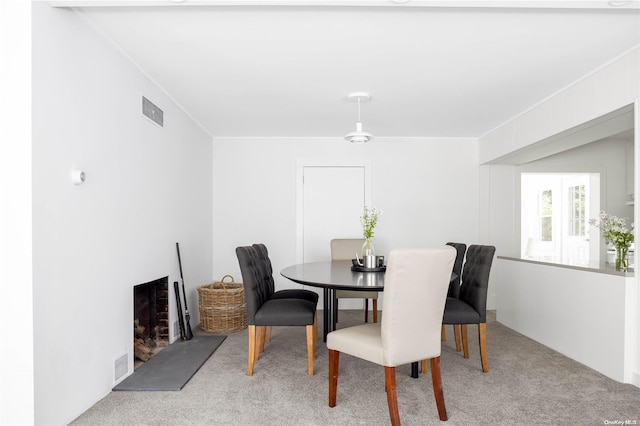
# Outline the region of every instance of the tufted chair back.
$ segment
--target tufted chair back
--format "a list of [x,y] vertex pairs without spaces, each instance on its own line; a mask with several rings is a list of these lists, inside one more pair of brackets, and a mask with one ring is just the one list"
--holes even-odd
[[488,284],[490,271],[495,251],[495,246],[472,245],[467,249],[462,282],[460,289],[459,299],[474,308],[480,316],[480,323],[486,323],[486,304],[488,289]]
[[272,291],[267,280],[265,280],[264,268],[264,261],[262,261],[255,247],[251,246],[236,247],[236,253],[241,271],[247,308],[247,323],[250,325],[255,324],[255,315],[259,308],[271,297]]
[[271,297],[275,291],[275,283],[273,277],[273,270],[271,262],[269,258],[267,247],[263,244],[259,243],[257,244],[253,244],[252,246],[256,251],[259,261],[259,265],[263,279],[267,282],[270,292]]
[[465,255],[466,249],[466,244],[462,243],[448,242],[446,244],[455,248],[457,253],[452,272],[456,275],[450,282],[449,288],[447,296],[457,298],[459,297],[463,263]]

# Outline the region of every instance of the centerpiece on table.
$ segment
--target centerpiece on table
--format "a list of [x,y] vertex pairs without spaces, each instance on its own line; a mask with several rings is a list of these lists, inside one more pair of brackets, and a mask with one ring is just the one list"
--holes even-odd
[[616,258],[615,262],[616,270],[626,271],[628,268],[628,251],[631,245],[634,241],[634,223],[628,230],[625,218],[619,218],[602,211],[599,216],[599,221],[593,218],[588,222],[602,231],[602,235],[606,242],[612,244],[616,250]]
[[360,218],[361,223],[363,228],[363,234],[365,241],[362,247],[362,256],[375,256],[375,251],[373,243],[373,237],[378,218],[382,211],[377,210],[375,207],[371,208],[364,206],[364,210],[363,214]]

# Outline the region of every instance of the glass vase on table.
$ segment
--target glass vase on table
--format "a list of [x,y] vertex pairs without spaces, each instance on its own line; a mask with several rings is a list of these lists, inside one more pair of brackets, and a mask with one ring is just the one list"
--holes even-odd
[[361,255],[364,259],[365,256],[375,256],[375,250],[373,242],[373,238],[372,237],[370,238],[366,238],[361,250]]
[[372,238],[367,238],[364,243],[362,247],[362,254],[363,264],[365,268],[376,268],[376,261],[375,250],[373,244]]
[[616,247],[616,257],[615,262],[616,270],[623,271],[628,271],[628,254],[629,246],[624,245],[620,245]]

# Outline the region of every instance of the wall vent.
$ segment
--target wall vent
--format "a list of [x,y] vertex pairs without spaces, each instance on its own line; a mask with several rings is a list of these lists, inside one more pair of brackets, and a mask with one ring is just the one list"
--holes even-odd
[[114,382],[118,383],[117,382],[128,373],[129,369],[128,362],[128,353],[126,353],[121,356],[115,360],[114,365]]
[[163,111],[149,100],[143,96],[142,99],[142,111],[144,116],[145,116],[163,128]]
[[178,319],[173,322],[173,337],[174,341],[178,338],[180,337],[180,331]]

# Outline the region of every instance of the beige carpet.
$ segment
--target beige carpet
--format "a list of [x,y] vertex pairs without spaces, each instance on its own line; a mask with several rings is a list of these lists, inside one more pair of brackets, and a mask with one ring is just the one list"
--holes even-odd
[[[247,331],[232,333],[180,392],[112,392],[71,424],[78,425],[389,425],[383,368],[346,355],[341,356],[337,406],[329,409],[327,391],[328,354],[324,343],[318,342],[314,377],[308,377],[306,370],[305,328],[274,328],[272,340],[256,365],[253,378],[246,376]],[[438,420],[429,374],[412,380],[409,366],[398,368],[398,396],[401,420],[404,425],[512,425],[604,425],[617,420],[630,420],[640,424],[640,388],[616,382],[495,322],[493,314],[487,326],[489,374],[482,374],[478,352],[476,327],[469,327],[470,359],[465,360],[455,349],[450,326],[446,328],[450,337],[443,345],[441,362],[445,401],[450,421],[443,423]],[[363,320],[361,311],[341,311],[339,327],[356,324]]]

